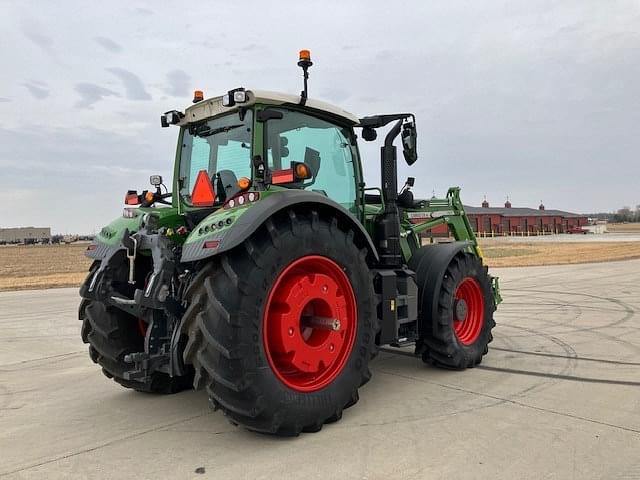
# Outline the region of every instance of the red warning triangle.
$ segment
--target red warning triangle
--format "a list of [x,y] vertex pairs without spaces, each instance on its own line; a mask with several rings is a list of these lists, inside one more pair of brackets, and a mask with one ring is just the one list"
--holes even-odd
[[215,199],[215,195],[212,183],[206,170],[200,170],[198,173],[191,197],[191,202],[193,206],[202,207],[206,207],[213,206]]

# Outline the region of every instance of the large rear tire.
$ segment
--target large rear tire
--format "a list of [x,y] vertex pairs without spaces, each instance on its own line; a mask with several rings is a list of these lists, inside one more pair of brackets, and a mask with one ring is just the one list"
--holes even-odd
[[[427,325],[422,334],[421,343],[423,347],[422,360],[437,367],[453,369],[463,369],[476,366],[481,362],[484,355],[488,353],[488,345],[492,340],[492,330],[495,325],[493,315],[495,308],[491,283],[487,267],[483,265],[480,258],[471,254],[465,253],[454,256],[445,272],[440,290],[431,301],[437,303],[436,318],[421,318],[421,324]],[[429,308],[421,310],[420,315],[428,315],[434,310],[431,302]],[[421,292],[426,290],[426,285],[418,285]]]
[[375,339],[377,324],[373,287],[365,257],[367,251],[354,245],[353,232],[338,224],[337,219],[320,217],[317,212],[289,213],[270,219],[240,247],[220,255],[203,267],[187,290],[190,306],[185,314],[184,323],[189,336],[183,359],[195,367],[194,387],[206,389],[213,407],[222,410],[232,423],[243,425],[251,430],[287,436],[321,429],[323,424],[341,419],[342,410],[358,402],[358,388],[372,377],[367,363],[376,350]]

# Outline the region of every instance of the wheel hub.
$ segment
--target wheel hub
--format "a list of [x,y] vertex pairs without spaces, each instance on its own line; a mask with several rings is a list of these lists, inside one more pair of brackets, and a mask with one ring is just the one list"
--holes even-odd
[[455,320],[460,321],[465,321],[468,311],[468,307],[466,301],[462,298],[456,300],[454,306]]
[[307,256],[294,261],[278,277],[271,290],[265,309],[263,328],[263,342],[270,366],[281,381],[290,388],[301,391],[315,391],[325,386],[337,377],[346,363],[354,343],[357,319],[355,296],[347,276],[335,262],[325,257]]

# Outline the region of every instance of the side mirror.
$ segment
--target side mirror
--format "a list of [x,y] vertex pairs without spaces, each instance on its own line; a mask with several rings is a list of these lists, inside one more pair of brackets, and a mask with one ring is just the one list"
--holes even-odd
[[289,149],[287,148],[288,142],[288,138],[283,136],[280,136],[280,158],[284,158],[288,157],[289,153]]
[[402,136],[403,152],[404,158],[408,165],[412,165],[417,159],[417,134],[416,127],[414,122],[408,122],[403,125]]
[[320,169],[320,164],[321,160],[320,156],[320,152],[316,150],[309,147],[305,147],[304,163],[311,168],[312,176],[316,176]]
[[151,176],[150,177],[150,183],[151,185],[156,187],[162,185],[163,181],[162,176],[158,175],[153,175]]

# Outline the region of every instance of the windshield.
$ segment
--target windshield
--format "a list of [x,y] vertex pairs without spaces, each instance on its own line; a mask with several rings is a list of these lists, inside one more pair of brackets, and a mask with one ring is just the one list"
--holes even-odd
[[[191,203],[191,196],[199,171],[204,170],[208,171],[214,187],[218,187],[217,177],[221,176],[225,183],[241,177],[251,178],[251,159],[252,123],[253,115],[250,109],[241,121],[237,112],[236,112],[185,128],[182,140],[180,159],[180,173],[179,183],[181,196],[187,203]],[[215,192],[219,196],[220,192]]]

